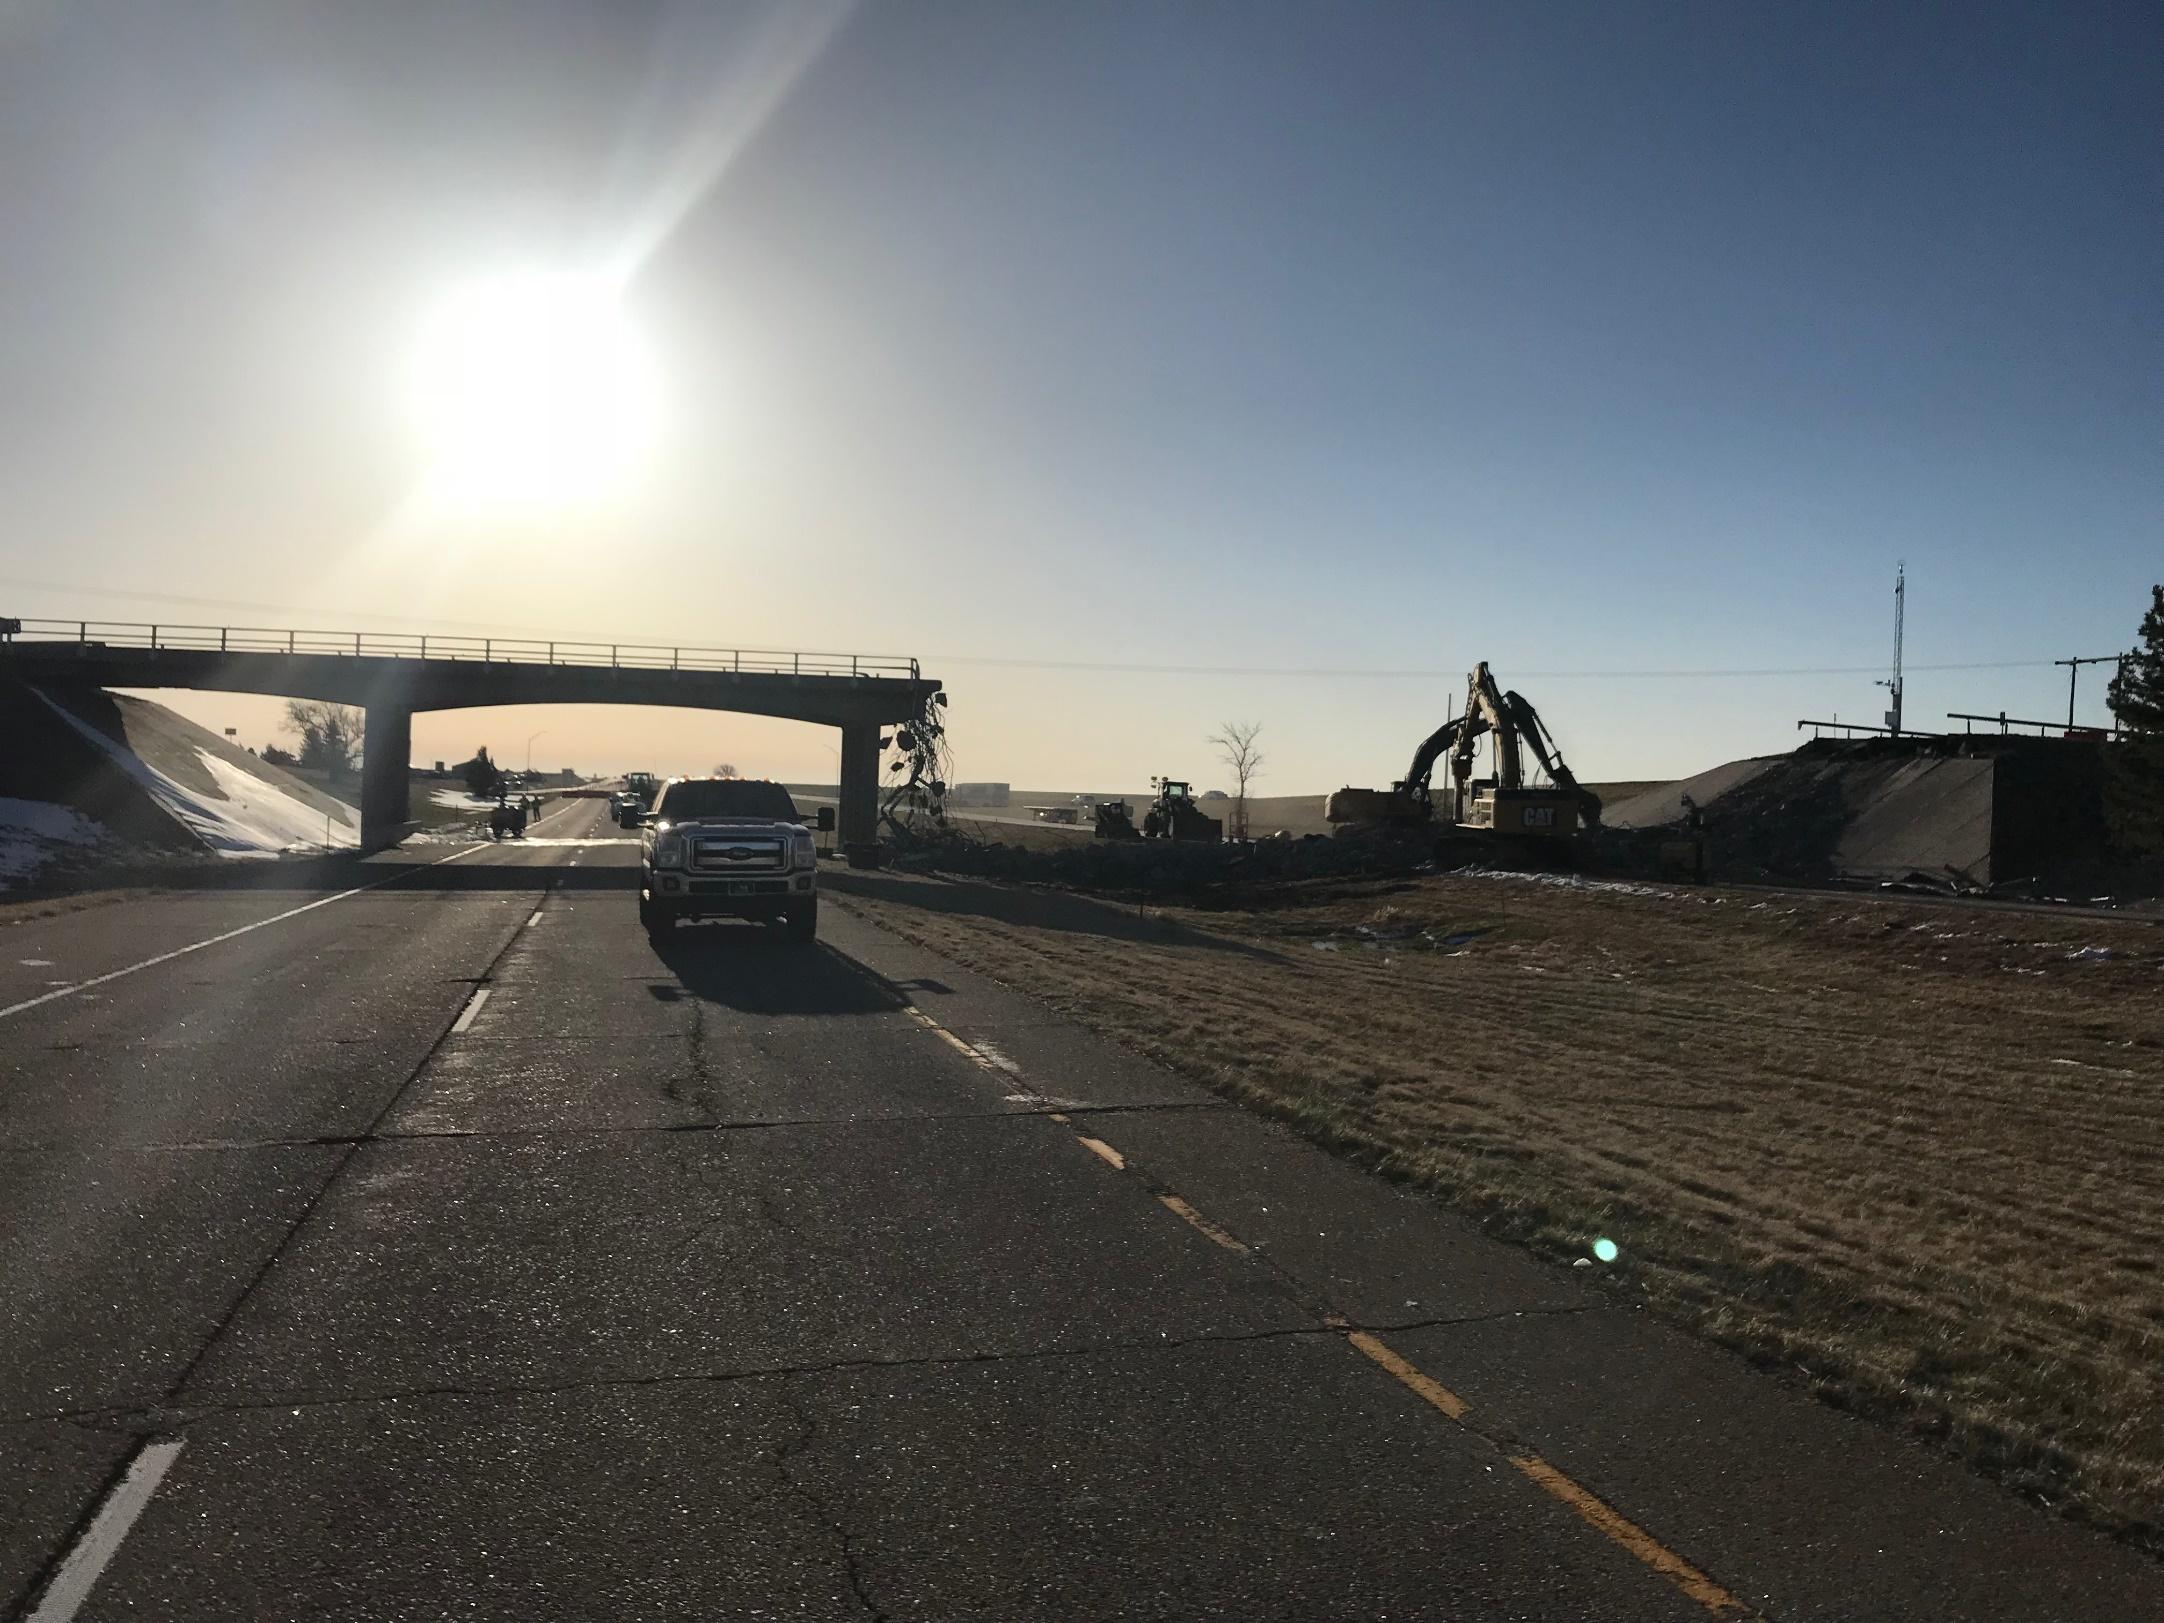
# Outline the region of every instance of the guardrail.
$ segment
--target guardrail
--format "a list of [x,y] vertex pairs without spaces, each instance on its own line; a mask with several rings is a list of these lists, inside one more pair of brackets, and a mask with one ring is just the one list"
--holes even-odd
[[751,674],[919,680],[918,661],[908,657],[742,649],[723,649],[553,640],[139,623],[26,619],[0,622],[0,643],[72,644],[77,646],[206,652],[392,658]]
[[2035,728],[2041,737],[2055,733],[2074,738],[2090,738],[2117,737],[2120,729],[2116,720],[2108,727],[2012,718],[2003,711],[1993,714],[1949,712],[1947,718],[1964,720],[1964,735],[1973,733],[1975,722],[1995,726],[2001,735],[2017,728]]

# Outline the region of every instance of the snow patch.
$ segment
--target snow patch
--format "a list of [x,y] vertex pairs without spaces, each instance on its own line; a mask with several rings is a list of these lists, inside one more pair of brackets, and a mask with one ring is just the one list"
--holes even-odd
[[356,848],[360,840],[351,807],[325,811],[291,795],[199,745],[197,755],[225,798],[222,802],[206,802],[217,821],[215,838],[206,836],[214,848],[230,854],[251,854],[337,847]]
[[27,878],[66,848],[95,845],[107,834],[102,825],[68,807],[46,802],[0,797],[0,883]]
[[1674,891],[1628,881],[1591,879],[1573,873],[1531,872],[1473,867],[1454,870],[1451,877],[1531,884],[1570,890],[1673,899],[1679,895]]

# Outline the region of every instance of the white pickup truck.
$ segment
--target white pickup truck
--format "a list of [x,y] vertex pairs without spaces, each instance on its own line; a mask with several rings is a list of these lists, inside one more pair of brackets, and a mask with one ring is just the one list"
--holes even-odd
[[785,924],[791,940],[810,941],[816,937],[818,892],[816,841],[783,785],[769,781],[726,778],[672,778],[662,786],[652,808],[641,821],[640,921],[653,939],[663,938],[680,918],[739,917]]

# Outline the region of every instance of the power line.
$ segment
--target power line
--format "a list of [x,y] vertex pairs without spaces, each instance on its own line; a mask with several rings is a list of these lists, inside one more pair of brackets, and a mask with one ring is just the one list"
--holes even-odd
[[[1098,673],[1317,679],[1461,680],[1463,669],[1429,668],[1384,669],[1154,664],[1129,662],[1044,660],[938,653],[920,656],[927,665],[935,664]],[[1513,680],[1621,680],[1875,675],[1882,665],[1755,668],[1693,668],[1584,670],[1511,670]],[[2031,659],[1907,665],[1909,671],[1963,671],[2049,668],[2051,659]]]

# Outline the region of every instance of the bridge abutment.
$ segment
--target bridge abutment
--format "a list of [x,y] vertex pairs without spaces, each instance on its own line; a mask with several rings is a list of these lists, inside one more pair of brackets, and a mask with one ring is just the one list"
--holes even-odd
[[411,707],[389,703],[373,703],[366,706],[361,789],[361,847],[368,852],[383,849],[403,838],[410,820]]
[[877,839],[880,743],[881,727],[878,723],[845,723],[841,729],[838,825],[843,854],[853,867],[875,866],[879,855]]

